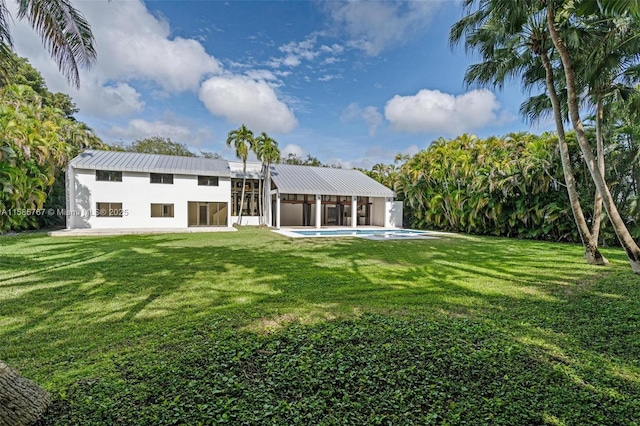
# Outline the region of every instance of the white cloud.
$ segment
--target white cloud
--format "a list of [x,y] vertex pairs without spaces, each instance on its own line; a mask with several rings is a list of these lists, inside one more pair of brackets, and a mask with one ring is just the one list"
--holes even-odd
[[169,138],[175,142],[183,143],[193,147],[199,147],[213,139],[211,132],[205,128],[195,128],[190,127],[186,124],[181,123],[174,117],[169,117],[165,119],[150,121],[142,119],[133,119],[129,121],[126,127],[115,126],[109,129],[108,133],[113,139],[122,140],[126,142],[149,137],[158,136]]
[[16,49],[20,55],[26,56],[35,67],[42,72],[51,90],[65,92],[72,96],[81,110],[99,115],[111,116],[139,111],[144,105],[131,83],[135,81],[151,83],[151,88],[170,93],[197,90],[201,81],[208,75],[221,72],[221,66],[214,57],[206,53],[199,41],[179,37],[171,38],[171,30],[168,21],[152,15],[141,0],[117,2],[77,2],[76,6],[92,25],[98,58],[92,69],[81,71],[81,90],[77,91],[69,87],[42,46],[38,37],[25,22],[16,22],[14,32]]
[[290,67],[296,67],[301,64],[301,61],[299,57],[294,55],[288,55],[282,60],[282,64],[283,64]]
[[291,57],[299,59],[304,59],[308,61],[312,60],[319,55],[319,52],[315,50],[315,46],[317,42],[317,34],[312,34],[304,40],[300,42],[293,41],[283,46],[279,47],[279,50],[284,53]]
[[381,124],[383,119],[382,114],[380,114],[376,108],[372,106],[367,106],[363,111],[361,116],[364,120],[369,126],[369,135],[373,137],[375,135],[377,127]]
[[346,48],[336,43],[332,44],[331,46],[324,44],[317,46],[319,37],[326,36],[321,32],[314,32],[302,41],[292,41],[277,48],[285,56],[278,58],[271,58],[265,64],[266,66],[277,69],[283,65],[292,68],[297,67],[303,63],[303,61],[312,62],[321,56],[325,57],[322,63],[328,65],[340,61],[336,56],[342,54]]
[[326,74],[321,77],[318,78],[318,81],[322,82],[326,82],[330,81],[334,79],[341,79],[342,77],[342,75],[338,74]]
[[236,76],[227,76],[223,77],[212,77],[203,83],[198,96],[212,114],[226,117],[227,121],[234,124],[245,124],[256,132],[266,131],[267,132],[288,133],[297,126],[297,121],[292,111],[286,104],[279,100],[273,88],[263,80],[254,80],[248,77]]
[[315,48],[317,41],[318,33],[313,33],[304,40],[302,41],[292,41],[279,47],[278,50],[284,54],[284,57],[280,58],[272,58],[265,64],[268,66],[274,68],[279,68],[282,64],[291,68],[299,66],[303,60],[309,61],[313,61],[321,52]]
[[413,133],[423,132],[428,133],[442,133],[453,135],[476,130],[492,124],[501,124],[510,119],[510,115],[502,113],[498,118],[500,105],[493,93],[487,90],[475,90],[456,96],[435,90],[424,89],[412,96],[395,96],[385,104],[385,116],[395,129]]
[[84,81],[81,90],[74,95],[74,100],[78,105],[82,106],[82,113],[92,115],[104,117],[112,116],[125,115],[140,112],[144,109],[145,103],[141,98],[141,94],[128,84],[121,82],[117,82],[113,84],[103,84],[93,81]]
[[344,2],[326,1],[324,5],[324,9],[339,29],[347,33],[351,39],[351,45],[364,51],[371,56],[377,55],[385,49],[405,41],[420,29],[428,25],[435,10],[440,7],[441,2],[429,1],[399,1],[395,2],[381,1],[352,1]]
[[343,112],[341,116],[341,121],[344,123],[356,119],[362,119],[368,126],[369,136],[374,137],[378,126],[383,122],[383,116],[375,107],[369,106],[363,109],[355,102],[348,105]]
[[194,39],[187,39],[179,37],[171,38],[171,28],[167,21],[153,16],[141,1],[127,1],[125,2],[79,2],[78,6],[92,25],[95,37],[99,60],[95,71],[106,79],[137,79],[151,81],[166,91],[173,93],[197,89],[202,78],[208,74],[221,72],[221,66],[214,57],[206,53],[202,44]]
[[288,144],[283,148],[281,150],[281,156],[282,158],[286,158],[289,154],[293,154],[297,156],[298,157],[302,158],[306,157],[307,153],[300,145],[294,144]]
[[268,70],[257,69],[255,70],[249,70],[244,73],[250,78],[256,80],[274,81],[278,80],[278,79],[274,73]]
[[345,123],[359,116],[360,115],[362,110],[358,103],[354,102],[353,102],[346,107],[341,116],[341,120],[344,124]]
[[324,45],[323,44],[320,48],[321,51],[326,53],[339,54],[343,52],[344,52],[344,47],[338,44],[335,43],[330,46]]

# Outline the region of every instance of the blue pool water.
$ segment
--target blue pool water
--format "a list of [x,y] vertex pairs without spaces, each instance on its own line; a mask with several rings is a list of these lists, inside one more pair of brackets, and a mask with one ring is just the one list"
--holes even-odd
[[387,235],[394,236],[415,236],[426,235],[426,233],[422,231],[403,229],[392,230],[386,229],[345,229],[343,230],[291,230],[289,232],[303,236],[324,236],[328,237],[333,236],[365,236],[378,235],[383,236]]

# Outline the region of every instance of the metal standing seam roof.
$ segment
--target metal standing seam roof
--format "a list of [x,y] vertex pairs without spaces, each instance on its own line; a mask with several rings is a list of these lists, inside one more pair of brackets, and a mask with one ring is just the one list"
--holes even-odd
[[276,186],[281,193],[356,196],[383,197],[395,197],[395,193],[390,189],[357,170],[280,164],[271,165],[271,177]]
[[258,179],[262,178],[262,162],[248,161],[246,164],[246,173],[243,173],[243,163],[240,161],[233,161],[229,160],[228,162],[231,173],[231,178],[241,178],[245,177],[249,179]]
[[113,151],[87,150],[72,160],[69,166],[80,169],[163,173],[214,176],[220,176],[227,177],[232,175],[227,160],[152,154]]

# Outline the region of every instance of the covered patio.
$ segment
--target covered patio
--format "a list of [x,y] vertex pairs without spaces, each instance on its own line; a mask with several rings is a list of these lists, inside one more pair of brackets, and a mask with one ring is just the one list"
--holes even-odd
[[281,226],[324,227],[348,227],[355,228],[362,226],[402,227],[402,203],[394,201],[395,195],[393,191],[357,170],[276,164],[271,167],[271,200],[272,214],[269,223],[279,230]]

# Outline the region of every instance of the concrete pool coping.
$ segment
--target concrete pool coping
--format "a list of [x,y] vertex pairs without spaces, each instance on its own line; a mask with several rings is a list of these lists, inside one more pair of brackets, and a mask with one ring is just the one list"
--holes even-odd
[[[444,236],[449,236],[454,234],[443,232],[402,228],[367,227],[349,228],[342,227],[322,228],[319,229],[306,227],[291,227],[289,228],[282,228],[279,230],[272,230],[276,233],[291,238],[323,238],[346,237],[354,237],[371,240],[378,241],[420,239],[435,239]],[[309,235],[299,234],[298,231],[311,232],[316,232],[316,235]],[[413,234],[406,234],[398,233],[398,231],[407,231],[416,232]],[[337,231],[342,232],[339,234],[329,234]],[[372,231],[367,235],[366,231]]]

